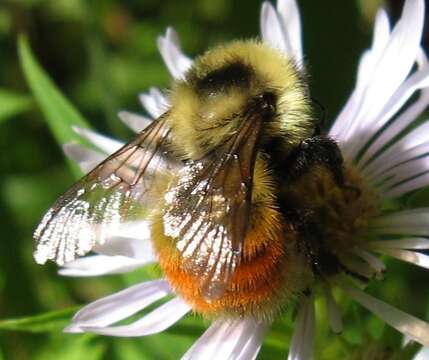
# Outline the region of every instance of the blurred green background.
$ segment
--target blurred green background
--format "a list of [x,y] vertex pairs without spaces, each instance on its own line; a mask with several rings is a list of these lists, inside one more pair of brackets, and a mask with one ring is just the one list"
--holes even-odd
[[[188,2],[144,0],[0,0],[0,228],[0,319],[11,319],[58,311],[38,318],[8,322],[0,321],[0,359],[177,359],[208,325],[196,318],[189,317],[164,334],[140,339],[118,339],[84,335],[65,335],[61,330],[77,307],[154,275],[153,268],[126,275],[87,279],[58,277],[55,265],[37,266],[32,259],[32,232],[46,209],[76,179],[63,156],[59,143],[50,131],[44,114],[29,88],[18,58],[17,39],[19,34],[26,34],[35,57],[64,95],[93,127],[103,133],[129,141],[132,133],[116,118],[117,111],[125,109],[141,113],[137,95],[151,86],[168,87],[170,79],[156,48],[156,38],[170,24],[178,31],[185,52],[194,57],[210,46],[230,39],[256,37],[259,33],[260,1],[236,0],[192,0]],[[355,72],[360,53],[370,44],[372,24],[376,9],[381,5],[387,6],[395,19],[400,13],[403,1],[362,0],[321,2],[303,0],[299,2],[303,18],[305,51],[313,96],[326,107],[328,120],[332,120],[347,98],[355,79]],[[383,359],[388,359],[400,347],[400,335],[357,306],[344,300],[347,329],[340,337],[329,334],[321,304],[317,359],[367,358],[367,351],[373,351]],[[428,273],[391,260],[385,283],[370,285],[370,292],[422,318],[428,319]],[[276,323],[265,344],[260,357],[269,359],[285,358],[291,334],[290,313]],[[77,115],[59,111],[56,121],[68,123]],[[417,201],[421,205],[428,205],[427,196],[415,196],[409,201]],[[61,102],[54,96],[51,99],[53,108]]]

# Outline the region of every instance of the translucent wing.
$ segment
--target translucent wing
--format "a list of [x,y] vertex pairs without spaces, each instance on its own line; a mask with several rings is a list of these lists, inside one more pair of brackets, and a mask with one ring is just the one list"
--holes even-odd
[[54,260],[57,264],[61,265],[87,253],[97,244],[101,244],[105,242],[108,236],[112,234],[125,224],[141,219],[146,213],[154,194],[151,190],[156,179],[163,174],[163,170],[173,166],[174,160],[169,158],[166,149],[168,141],[169,130],[165,124],[167,114],[156,120],[137,136],[135,140],[129,143],[109,157],[88,174],[75,184],[62,196],[55,202],[45,215],[34,234],[36,245],[34,256],[38,263],[44,263],[48,260]]
[[165,234],[175,239],[176,246],[182,257],[184,269],[192,274],[199,283],[204,295],[209,299],[215,299],[222,295],[243,255],[244,241],[248,225],[251,206],[251,200],[252,178],[256,154],[255,148],[259,134],[260,123],[246,118],[241,128],[229,141],[214,153],[208,155],[200,160],[191,162],[181,169],[178,183],[165,195],[166,205],[164,212],[164,228]]

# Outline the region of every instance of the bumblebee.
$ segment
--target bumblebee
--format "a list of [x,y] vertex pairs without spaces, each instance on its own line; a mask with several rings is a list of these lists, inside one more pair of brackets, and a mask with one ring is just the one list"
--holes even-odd
[[36,242],[35,258],[40,263],[50,260],[63,264],[87,253],[97,245],[104,243],[112,231],[145,218],[150,220],[153,246],[158,256],[161,269],[175,291],[191,305],[194,311],[207,316],[244,316],[271,317],[291,301],[305,292],[314,277],[336,271],[339,265],[335,255],[326,251],[324,230],[319,215],[314,216],[314,204],[323,204],[330,195],[323,189],[335,189],[346,200],[350,196],[341,154],[334,140],[320,134],[319,123],[312,114],[311,103],[305,79],[292,60],[276,50],[258,41],[238,41],[212,49],[197,59],[184,78],[173,83],[169,95],[170,107],[133,140],[100,164],[58,199],[44,217],[34,235]]

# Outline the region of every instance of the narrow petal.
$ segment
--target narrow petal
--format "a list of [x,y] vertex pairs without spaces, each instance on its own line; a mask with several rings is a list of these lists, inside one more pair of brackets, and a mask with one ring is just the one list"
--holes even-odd
[[400,332],[418,342],[426,346],[429,346],[429,324],[388,304],[381,301],[367,294],[359,289],[352,287],[347,284],[340,284],[341,288],[352,298],[356,301],[379,317],[388,324],[396,329]]
[[393,188],[407,181],[409,181],[429,171],[429,156],[425,156],[420,158],[409,161],[397,166],[390,170],[382,174],[379,178],[382,179],[384,176],[386,180],[380,184],[381,189],[386,190]]
[[157,118],[161,115],[167,110],[168,106],[168,102],[167,98],[163,95],[159,89],[155,88],[151,88],[149,93],[143,93],[138,96],[143,106],[146,110],[153,118]]
[[278,0],[277,5],[277,10],[280,16],[280,19],[283,25],[283,27],[287,35],[291,50],[292,54],[298,65],[301,65],[303,58],[302,43],[301,20],[298,6],[296,0]]
[[263,41],[275,48],[281,51],[290,56],[293,56],[293,52],[290,44],[284,32],[283,26],[278,15],[276,11],[270,2],[265,1],[262,6],[261,13],[260,21],[261,27],[261,36]]
[[109,237],[105,243],[101,245],[96,245],[93,250],[96,253],[109,256],[113,256],[117,255],[132,258],[141,261],[152,262],[156,261],[156,256],[151,243],[149,240],[144,240],[137,238],[130,238],[114,236],[113,237]]
[[190,306],[178,297],[177,297],[162,305],[145,315],[140,319],[128,325],[104,327],[99,327],[87,326],[83,327],[83,331],[91,332],[103,335],[126,337],[144,336],[159,333],[169,328],[177,322],[191,310]]
[[242,319],[237,319],[228,321],[224,320],[216,320],[209,328],[187,352],[182,358],[182,360],[199,360],[212,359],[221,354],[222,358],[227,359],[239,359],[244,360],[251,359],[255,359],[262,343],[265,332],[269,325],[268,323],[258,321],[252,318],[246,318]]
[[343,329],[343,325],[341,315],[341,313],[337,303],[332,294],[331,289],[328,285],[323,287],[324,291],[325,298],[327,310],[328,310],[328,317],[329,323],[331,328],[334,333],[341,333]]
[[[396,185],[390,189],[383,192],[383,196],[386,198],[396,198],[401,196],[412,191],[414,191],[429,185],[429,173],[425,173],[417,177],[410,179],[407,181]],[[419,235],[418,233],[413,235]]]
[[429,239],[425,238],[408,238],[410,239],[391,240],[387,240],[373,241],[367,244],[372,249],[409,249],[422,250],[429,249]]
[[114,294],[98,300],[84,307],[76,313],[72,320],[72,324],[70,328],[66,328],[65,331],[71,330],[74,332],[83,331],[81,327],[105,327],[116,322],[124,319],[134,314],[160,299],[171,293],[171,290],[166,280],[154,280],[133,286]]
[[335,121],[330,131],[330,135],[340,142],[345,141],[345,136],[349,127],[354,124],[358,112],[360,111],[366,89],[373,76],[374,69],[382,54],[383,49],[385,48],[390,38],[390,26],[387,14],[384,10],[380,10],[376,15],[373,39],[372,45],[370,50],[366,50],[361,57],[358,68],[358,73],[355,87],[349,99]]
[[[424,111],[429,101],[429,91],[426,89],[429,85],[429,65],[426,60],[425,66],[408,78],[399,88],[382,111],[383,115],[373,127],[373,134],[377,131],[387,124],[387,123],[403,106],[410,98],[414,94],[419,90],[424,89],[420,95],[419,99],[406,108],[402,114],[380,134],[365,152],[360,160],[359,164],[365,164],[390,141],[397,136],[414,120]],[[389,148],[382,155],[375,158],[374,164],[370,164],[369,171],[372,168],[377,169],[385,164],[382,157],[395,151],[394,147],[403,145],[400,143]],[[414,135],[408,138],[412,141],[405,143],[405,150],[422,142],[427,140],[427,138],[418,142]],[[417,131],[413,134],[419,134]]]
[[429,235],[429,208],[419,208],[417,209],[401,211],[380,217],[374,220],[372,224],[374,231],[380,234],[393,235],[409,235],[422,236]]
[[352,126],[350,126],[345,137],[348,142],[344,152],[348,158],[354,158],[356,154],[373,133],[373,125],[377,123],[377,120],[389,100],[406,78],[416,60],[420,47],[420,43],[423,25],[424,13],[424,0],[410,0],[405,3],[401,18],[396,25],[391,34],[390,40],[383,53],[374,70],[374,75],[365,92],[364,99]]
[[362,259],[377,273],[383,273],[386,269],[386,267],[384,263],[378,258],[370,253],[362,249],[356,248],[353,252]]
[[124,144],[120,142],[105,136],[99,134],[91,130],[77,127],[73,127],[73,130],[79,135],[87,140],[101,150],[106,154],[109,155],[120,149]]
[[140,132],[148,126],[152,121],[152,119],[143,116],[138,114],[133,113],[126,111],[122,111],[118,113],[119,118],[133,131],[136,133]]
[[289,350],[288,360],[303,360],[312,358],[314,343],[315,314],[314,305],[313,297],[308,297],[301,300],[294,331]]
[[[122,256],[112,256],[97,255],[93,256],[89,256],[77,259],[64,265],[58,272],[60,275],[67,276],[76,276],[80,277],[97,276],[109,274],[116,274],[129,272],[141,267],[149,263],[144,261]],[[153,261],[155,261],[154,257]]]
[[85,174],[92,170],[94,168],[102,161],[106,158],[106,155],[94,150],[88,148],[79,144],[69,143],[63,145],[63,150],[66,156],[77,163]]
[[[429,136],[427,135],[429,131],[429,122],[424,122],[423,124],[417,127],[376,158],[371,164],[365,167],[365,174],[370,175],[372,179],[381,178],[387,170],[392,169],[397,165],[424,154],[428,147]],[[391,140],[398,134],[392,134]],[[384,131],[387,133],[389,128]]]
[[168,69],[174,78],[180,80],[184,79],[185,74],[192,64],[192,60],[188,57],[183,54],[180,48],[179,40],[177,34],[173,28],[169,27],[168,26],[165,36],[159,36],[157,41],[159,50]]
[[429,256],[416,252],[407,250],[397,249],[376,249],[375,251],[388,256],[413,264],[426,269],[429,269]]

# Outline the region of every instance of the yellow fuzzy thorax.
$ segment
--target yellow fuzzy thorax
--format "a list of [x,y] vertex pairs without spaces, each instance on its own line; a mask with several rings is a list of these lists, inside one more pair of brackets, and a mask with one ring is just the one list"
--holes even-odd
[[[266,92],[273,92],[276,96],[276,109],[273,118],[263,122],[263,137],[269,138],[274,135],[284,136],[285,147],[294,146],[304,139],[310,136],[314,128],[311,116],[307,90],[302,78],[293,61],[278,51],[258,41],[237,41],[210,50],[198,58],[183,80],[173,84],[170,96],[171,107],[170,112],[170,122],[173,138],[173,145],[177,146],[179,151],[192,158],[198,158],[235,133],[242,122],[258,115],[249,110],[251,102],[258,96]],[[247,86],[232,86],[222,91],[207,94],[199,90],[195,83],[209,76],[212,72],[234,63],[240,63],[252,73]]]

